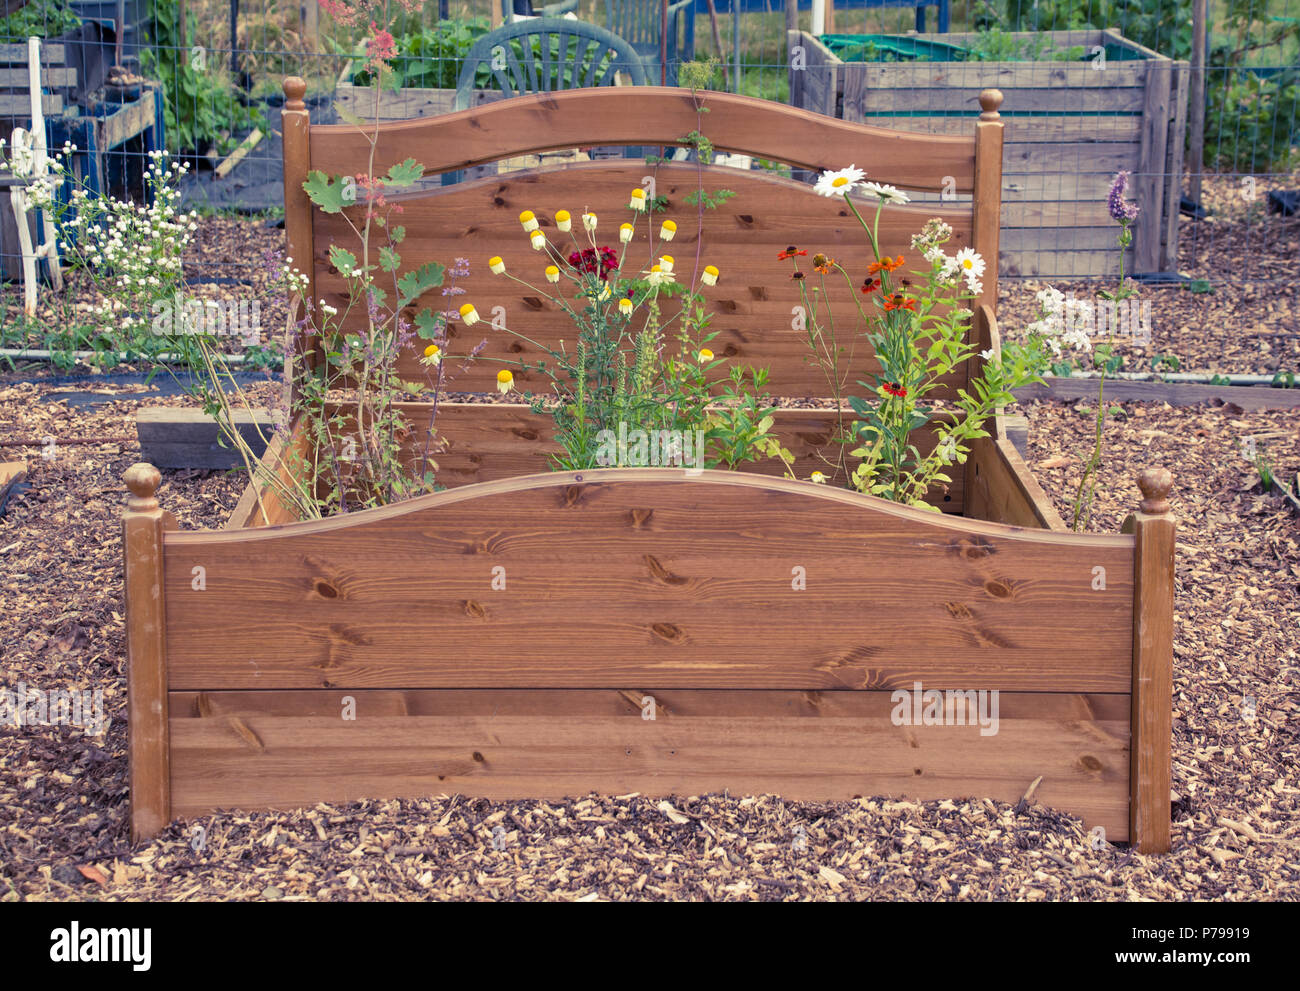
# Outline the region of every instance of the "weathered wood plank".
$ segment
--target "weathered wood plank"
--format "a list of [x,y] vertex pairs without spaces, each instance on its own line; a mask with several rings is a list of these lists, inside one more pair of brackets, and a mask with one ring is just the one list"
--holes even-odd
[[[172,689],[366,687],[615,687],[641,681],[682,688],[881,688],[923,677],[982,689],[1126,692],[1131,673],[1131,537],[1053,534],[921,512],[831,487],[740,473],[659,468],[560,473],[467,486],[351,516],[257,531],[167,534],[168,670]],[[1113,577],[1105,592],[1091,589],[1091,569],[1101,564]],[[191,571],[206,568],[206,589],[191,589]]]
[[[220,469],[244,467],[244,462],[240,454],[223,435],[216,419],[197,409],[174,407],[146,408],[137,410],[136,423],[141,459],[161,468],[193,468]],[[234,411],[234,418],[241,437],[257,458],[263,455],[274,426],[271,416],[264,411]]]
[[[895,725],[892,717],[902,704],[885,692],[692,691],[641,687],[619,691],[352,691],[356,720],[342,720],[344,693],[335,691],[172,693],[174,812],[189,817],[221,809],[283,808],[362,799],[459,794],[496,799],[545,798],[638,792],[646,796],[719,793],[742,795],[775,793],[792,800],[825,801],[875,795],[928,799],[984,796],[1015,803],[1029,782],[1042,775],[1036,799],[1103,827],[1112,842],[1128,837],[1128,695],[999,693],[997,733],[983,736],[978,725]],[[957,702],[949,711],[978,720],[978,712]],[[655,719],[645,719],[646,698],[654,698]]]
[[[1281,389],[1277,388],[1137,381],[1107,379],[1106,395],[1114,400],[1164,402],[1178,406],[1198,405],[1204,403],[1231,402],[1246,410],[1290,409],[1300,407],[1300,389]],[[1097,379],[1047,377],[1045,385],[1032,385],[1016,391],[1018,401],[1095,399],[1098,391]]]
[[[379,173],[410,156],[421,162],[429,173],[443,172],[522,154],[593,145],[683,144],[684,137],[699,126],[695,102],[690,91],[669,87],[636,87],[634,92],[622,88],[597,87],[519,97],[432,118],[378,125],[373,169]],[[969,139],[899,134],[849,123],[751,97],[711,91],[708,95],[709,137],[719,151],[740,153],[811,169],[830,169],[875,158],[880,175],[909,175],[911,187],[943,190],[946,177],[955,177],[958,189],[969,191],[973,178],[973,146]],[[312,166],[332,175],[351,174],[368,167],[375,127],[362,132],[351,125],[317,125],[312,127]]]
[[[1019,116],[1006,111],[1002,116],[1007,144],[1068,142],[1073,143],[1112,142],[1139,144],[1141,119],[1138,115],[1093,116]],[[969,134],[974,113],[944,116],[865,116],[860,122],[874,126],[961,136]]]
[[1171,110],[1172,63],[1166,59],[1146,63],[1147,75],[1143,114],[1144,130],[1138,169],[1134,176],[1134,198],[1142,207],[1134,225],[1135,262],[1139,273],[1161,272],[1161,248],[1164,229],[1164,195],[1167,178],[1163,171],[1166,166],[1166,146]]

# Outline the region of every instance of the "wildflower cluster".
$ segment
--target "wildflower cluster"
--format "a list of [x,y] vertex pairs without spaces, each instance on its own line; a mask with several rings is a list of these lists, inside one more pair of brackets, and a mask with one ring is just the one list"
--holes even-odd
[[[536,213],[527,209],[518,218],[531,246],[546,257],[542,275],[548,285],[568,284],[568,294],[555,294],[519,275],[498,255],[488,260],[489,270],[549,299],[573,321],[577,332],[574,346],[543,346],[507,326],[501,329],[541,349],[547,357],[515,366],[520,373],[534,371],[550,381],[550,395],[523,394],[537,409],[551,412],[564,453],[555,460],[562,469],[587,469],[608,463],[613,437],[664,434],[702,436],[704,466],[729,465],[765,457],[791,458],[770,433],[774,420],[763,389],[767,371],[731,367],[719,376],[725,363],[707,346],[716,336],[699,287],[717,285],[721,271],[711,263],[686,279],[673,256],[659,251],[678,234],[677,222],[665,218],[656,225],[646,207],[645,190],[638,188],[629,193],[630,221],[619,225],[618,248],[597,241],[598,215],[584,210],[580,232],[567,209],[555,212],[550,225],[561,236],[557,242],[548,235]],[[641,236],[653,262],[641,271],[627,272],[627,255]],[[497,388],[504,394],[516,389],[514,370],[501,369]],[[467,327],[480,319],[472,303],[464,304],[459,315]]]

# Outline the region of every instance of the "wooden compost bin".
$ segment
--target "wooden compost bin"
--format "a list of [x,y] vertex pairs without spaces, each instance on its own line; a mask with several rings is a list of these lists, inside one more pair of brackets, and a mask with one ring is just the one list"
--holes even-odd
[[[1187,62],[1172,60],[1122,37],[1116,30],[1024,33],[1008,35],[1032,43],[1050,37],[1051,52],[1082,45],[1088,53],[1108,45],[1140,57],[1133,60],[1109,59],[1102,70],[1084,62],[844,62],[808,32],[789,32],[789,44],[801,47],[803,61],[791,59],[790,104],[841,119],[933,134],[966,134],[978,112],[977,95],[984,88],[999,88],[1004,94],[1003,116],[1006,135],[1002,193],[1001,271],[1005,276],[1092,277],[1118,273],[1117,227],[1107,214],[1105,198],[1115,172],[1128,169],[1135,177],[1130,193],[1142,207],[1125,267],[1126,274],[1176,271],[1178,227],[1189,75]],[[980,37],[974,33],[907,35],[907,39],[962,46]]]
[[[362,799],[457,793],[503,799],[609,793],[776,793],[791,799],[833,800],[865,795],[1020,798],[1037,777],[1037,797],[1148,851],[1168,849],[1174,530],[1164,469],[1142,474],[1143,503],[1118,535],[1070,533],[1007,438],[999,416],[929,513],[831,486],[787,479],[770,463],[742,473],[657,467],[546,472],[554,425],[528,406],[442,402],[438,411],[440,493],[325,520],[296,522],[268,488],[250,485],[223,531],[182,532],[156,498],[159,471],[143,463],[129,470],[125,533],[132,835],[152,836],[175,816]],[[776,256],[792,239],[848,258],[865,247],[847,207],[789,179],[709,165],[701,182],[737,194],[714,211],[679,209],[698,181],[695,165],[661,164],[656,182],[678,224],[677,255],[718,263],[715,354],[770,369],[773,394],[816,398],[826,389],[790,322],[790,268]],[[983,94],[984,115],[967,136],[924,136],[847,123],[748,97],[710,93],[709,136],[719,149],[818,170],[851,160],[908,189],[938,191],[950,175],[971,204],[890,208],[880,219],[881,250],[897,253],[935,211],[954,227],[956,245],[996,254],[1001,130],[995,93]],[[699,120],[689,91],[649,86],[630,93],[604,87],[521,97],[453,115],[381,126],[375,138],[374,171],[412,156],[432,174],[560,147],[680,143]],[[403,193],[403,268],[451,257],[502,255],[521,272],[543,263],[523,239],[517,214],[533,208],[547,237],[558,239],[554,210],[592,208],[610,233],[645,164],[613,159]],[[350,218],[313,209],[301,187],[309,167],[337,176],[366,169],[372,145],[355,127],[309,125],[301,79],[287,80],[284,117],[286,236],[293,258],[307,260],[312,297],[338,303],[347,285],[327,260]],[[573,330],[555,304],[476,265],[462,284],[480,310],[503,304],[537,346],[477,326],[448,328],[448,362],[487,341],[455,388],[488,391],[503,360],[530,362]],[[947,724],[899,724],[894,693],[916,687],[950,693],[1000,692],[1000,730],[987,736],[974,724],[973,695],[945,696]],[[781,409],[775,429],[806,478],[838,428],[834,409]],[[934,397],[953,398],[998,345],[991,271],[971,329],[975,352]],[[262,459],[270,472],[292,471],[276,452],[305,449],[312,423],[300,418]],[[870,378],[880,363],[861,346],[849,360],[848,379]],[[403,407],[417,434],[432,407],[414,402]],[[396,374],[413,378],[418,354],[402,354]],[[318,343],[307,337],[294,360],[312,362]]]

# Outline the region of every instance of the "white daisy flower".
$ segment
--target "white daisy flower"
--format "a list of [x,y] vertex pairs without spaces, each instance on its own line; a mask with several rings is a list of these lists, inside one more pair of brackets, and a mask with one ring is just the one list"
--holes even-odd
[[824,171],[818,179],[813,190],[820,195],[829,197],[846,195],[865,179],[866,173],[852,165],[846,169]]
[[910,202],[909,196],[892,185],[867,182],[862,185],[862,190],[865,194],[877,196],[884,203],[903,204]]

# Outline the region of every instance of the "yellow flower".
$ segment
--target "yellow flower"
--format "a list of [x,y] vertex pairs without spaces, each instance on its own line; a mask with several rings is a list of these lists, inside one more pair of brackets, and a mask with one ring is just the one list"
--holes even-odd
[[646,208],[646,193],[644,189],[638,187],[632,190],[629,204],[629,208],[638,212],[645,212]]
[[558,267],[551,265],[545,269],[546,278],[553,283],[558,283],[560,275]]
[[459,310],[461,316],[468,327],[479,321],[480,318],[473,304],[467,303],[461,306]]
[[659,260],[660,266],[665,273],[672,273],[675,262],[674,256],[664,255]]
[[665,241],[671,241],[674,237],[677,230],[677,226],[675,222],[671,220],[664,220],[661,226],[659,234],[660,238]]
[[703,348],[698,353],[697,359],[702,363],[709,362],[714,360],[714,354],[709,348]]
[[712,286],[717,284],[719,275],[719,271],[714,265],[709,265],[705,267],[701,276],[701,281],[706,285]]
[[508,393],[513,386],[514,382],[512,373],[508,370],[503,369],[497,373],[497,385],[498,391],[504,394]]
[[537,230],[539,225],[534,213],[531,211],[524,211],[518,216],[525,232],[529,232]]
[[631,299],[626,298],[622,298],[619,303],[619,309],[622,315],[629,316],[632,312],[634,308]]
[[441,360],[442,356],[440,347],[435,344],[430,344],[424,351],[424,356],[423,363],[430,365],[437,365]]
[[544,233],[539,230],[534,230],[530,236],[530,240],[532,247],[536,250],[541,250],[545,247],[546,241]]
[[819,484],[824,484],[826,481],[826,476],[820,471],[813,471],[810,476],[810,481]]
[[630,242],[633,238],[634,234],[634,229],[632,224],[628,223],[624,223],[620,227],[619,233],[620,241],[625,244]]
[[505,272],[506,267],[503,259],[499,256],[493,256],[489,261],[489,267],[491,272],[495,274],[501,274]]
[[566,210],[560,210],[555,215],[555,219],[558,231],[566,233],[570,231],[572,226],[571,217],[570,213]]
[[585,230],[589,232],[595,232],[597,225],[597,216],[592,213],[584,213],[582,216],[583,225]]
[[598,299],[602,301],[608,300],[612,294],[611,290],[608,284],[604,284],[598,294]]

